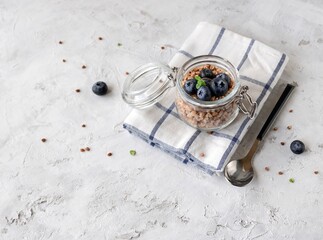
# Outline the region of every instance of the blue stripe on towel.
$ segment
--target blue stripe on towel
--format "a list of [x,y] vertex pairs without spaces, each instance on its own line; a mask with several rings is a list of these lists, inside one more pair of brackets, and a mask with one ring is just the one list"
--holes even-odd
[[[258,104],[259,105],[266,93],[270,87],[273,81],[274,81],[286,58],[286,54],[282,54],[282,56],[275,69],[272,75],[267,83],[263,89],[260,95],[256,101]],[[221,160],[217,168],[217,170],[220,170],[223,166],[223,165],[229,154],[233,148],[235,144],[232,140],[225,152],[221,159]],[[247,118],[243,121],[243,122],[235,136],[236,139],[239,139],[240,136],[245,127],[249,121],[251,119]]]
[[[167,110],[167,108],[163,106],[163,105],[158,102],[155,104],[156,107],[166,112]],[[171,111],[171,113],[170,114],[179,119],[180,119],[180,118],[177,112]]]
[[213,45],[209,53],[207,54],[211,55],[213,54],[221,39],[224,33],[225,29],[225,28],[222,27],[219,34],[216,39],[214,44]]
[[192,57],[194,56],[189,53],[183,50],[180,50],[177,52],[181,53],[189,58],[194,58]]
[[234,139],[234,137],[230,135],[220,132],[214,131],[212,131],[211,135],[213,135],[219,137],[226,138],[230,140],[237,141],[239,144],[239,140],[238,139]]
[[182,50],[180,50],[176,53],[180,53],[184,55],[189,58],[193,58],[194,56],[187,52],[188,51]]
[[282,54],[282,56],[279,62],[272,75],[270,79],[263,90],[259,97],[258,96],[257,103],[259,104],[261,102],[267,91],[270,87],[273,81],[275,80],[276,76],[281,68],[286,58],[286,55],[284,54]]
[[186,153],[192,144],[201,132],[200,130],[197,130],[191,137],[187,143],[186,144],[184,148],[184,149],[183,153],[186,154]]
[[[242,75],[240,75],[240,78],[251,83],[264,87],[266,86],[266,83],[264,83],[258,80]],[[271,91],[272,91],[272,87],[269,86],[268,90]]]
[[244,55],[240,63],[237,68],[238,70],[238,72],[248,57],[248,55],[255,41],[256,40],[252,39],[251,40],[247,49],[247,50]]
[[[221,29],[213,45],[212,46],[211,50],[209,51],[208,55],[212,55],[214,52],[219,43],[222,38],[223,35],[225,31],[225,28],[221,28]],[[189,58],[193,58],[194,56],[188,52],[184,50],[179,50],[178,53],[180,53],[184,55]]]
[[152,130],[150,135],[149,138],[151,140],[153,140],[155,135],[157,131],[161,125],[166,119],[168,116],[172,111],[175,106],[175,103],[172,103],[170,107],[168,108],[164,114],[156,124]]

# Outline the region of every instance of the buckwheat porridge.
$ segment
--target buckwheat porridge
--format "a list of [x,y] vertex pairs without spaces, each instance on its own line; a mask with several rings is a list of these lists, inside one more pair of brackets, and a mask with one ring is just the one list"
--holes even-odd
[[192,98],[201,102],[218,103],[220,104],[216,107],[207,107],[207,103],[205,106],[199,106],[189,103],[178,96],[175,101],[178,113],[183,120],[193,127],[201,129],[213,129],[222,128],[232,121],[238,113],[238,109],[237,104],[234,98],[229,102],[225,101],[222,105],[221,100],[231,93],[235,86],[235,83],[230,75],[222,69],[213,65],[208,64],[202,66],[196,67],[192,69],[184,75],[181,85],[185,92]]

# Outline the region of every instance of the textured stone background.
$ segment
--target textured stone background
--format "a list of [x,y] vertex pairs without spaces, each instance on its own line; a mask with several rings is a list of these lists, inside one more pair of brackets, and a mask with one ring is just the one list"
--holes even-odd
[[[89,0],[52,1],[28,0],[0,0],[0,239],[87,239],[241,239],[323,239],[322,203],[323,147],[323,106],[321,102],[323,87],[323,1],[298,0],[194,1],[175,0],[171,1]],[[167,62],[199,21],[209,21],[261,41],[286,53],[291,59],[282,77],[282,82],[297,82],[298,87],[276,123],[278,131],[269,133],[261,150],[255,160],[256,179],[245,188],[236,188],[229,185],[222,177],[210,176],[192,167],[184,165],[123,131],[120,124],[131,109],[123,103],[120,94],[126,71],[130,71],[141,64],[153,61]],[[111,89],[110,93],[102,98],[91,93],[91,85],[98,80],[105,80]],[[297,156],[290,153],[288,145],[293,139],[302,139],[308,147],[304,154]],[[92,148],[90,152],[82,153],[78,149],[88,146]],[[129,153],[129,149],[137,149],[137,155],[133,157]],[[294,185],[287,180],[292,177],[296,179]],[[40,141],[44,136],[48,139],[45,144]],[[279,176],[277,171],[283,171],[285,175]],[[110,150],[114,156],[105,156]],[[322,171],[317,175],[313,174],[315,170]],[[268,165],[271,171],[263,170]],[[80,93],[74,92],[77,88],[81,89]],[[292,124],[292,130],[285,129]],[[285,140],[285,147],[279,144]],[[88,68],[82,69],[84,63]],[[88,127],[82,128],[84,122]],[[287,112],[292,108],[294,113]]]

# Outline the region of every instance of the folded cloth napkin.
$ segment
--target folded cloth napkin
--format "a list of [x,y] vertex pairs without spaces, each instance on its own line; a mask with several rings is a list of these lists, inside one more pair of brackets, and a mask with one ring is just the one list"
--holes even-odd
[[[151,145],[159,148],[186,164],[194,164],[210,173],[223,171],[225,165],[229,160],[249,128],[253,121],[249,119],[245,114],[240,113],[233,123],[221,130],[208,133],[192,128],[181,121],[174,107],[174,97],[176,89],[174,87],[167,96],[149,109],[145,110],[138,110],[134,109],[126,118],[123,126],[131,133],[143,139]],[[187,39],[181,48],[172,59],[169,64],[172,67],[181,67],[185,62],[194,57],[200,55],[217,55],[227,59],[239,70],[240,76],[241,84],[249,86],[249,93],[253,99],[258,103],[258,113],[279,79],[288,61],[288,57],[284,54],[256,40],[245,37],[219,26],[205,22],[201,22]]]

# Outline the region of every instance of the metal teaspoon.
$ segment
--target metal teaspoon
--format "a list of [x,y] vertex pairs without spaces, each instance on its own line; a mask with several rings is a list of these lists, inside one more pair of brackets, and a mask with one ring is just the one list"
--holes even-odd
[[289,97],[295,87],[295,86],[288,83],[284,90],[269,116],[260,131],[250,150],[244,158],[230,161],[225,167],[224,172],[225,177],[232,185],[240,187],[244,186],[251,182],[253,178],[254,172],[252,165],[252,160],[254,156],[258,149],[260,143],[263,139],[275,120],[279,113],[281,109]]

